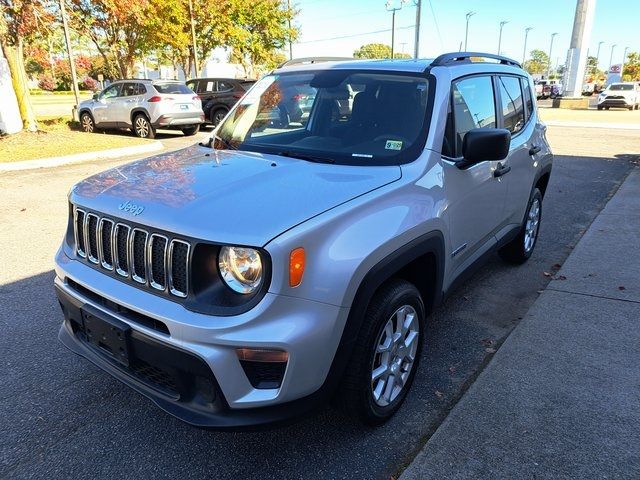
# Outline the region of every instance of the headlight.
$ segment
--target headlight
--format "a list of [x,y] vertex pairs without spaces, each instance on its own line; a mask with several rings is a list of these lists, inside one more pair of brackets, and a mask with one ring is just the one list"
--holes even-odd
[[246,294],[253,293],[259,286],[261,282],[263,269],[262,262],[259,252],[251,248],[223,246],[220,251],[218,260],[219,268],[222,277],[226,284],[233,290],[239,293]]

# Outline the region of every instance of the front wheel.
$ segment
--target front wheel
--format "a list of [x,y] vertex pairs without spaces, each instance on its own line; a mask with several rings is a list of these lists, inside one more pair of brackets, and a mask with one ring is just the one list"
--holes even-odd
[[95,125],[92,117],[89,113],[85,112],[80,116],[80,122],[82,130],[87,133],[93,133],[95,130]]
[[134,132],[138,137],[143,138],[153,139],[155,136],[155,130],[148,120],[144,114],[138,114],[134,119]]
[[400,279],[390,281],[381,287],[369,304],[364,321],[336,397],[338,407],[351,418],[355,418],[369,425],[378,425],[384,423],[397,411],[404,400],[412,384],[420,359],[425,321],[425,308],[419,292],[413,284]]
[[529,202],[523,223],[518,234],[514,239],[499,250],[499,254],[503,260],[515,264],[521,264],[527,261],[532,254],[537,242],[542,210],[542,195],[539,189],[535,188]]
[[185,136],[190,136],[194,135],[199,131],[200,127],[200,125],[195,125],[185,128],[183,128],[182,131]]

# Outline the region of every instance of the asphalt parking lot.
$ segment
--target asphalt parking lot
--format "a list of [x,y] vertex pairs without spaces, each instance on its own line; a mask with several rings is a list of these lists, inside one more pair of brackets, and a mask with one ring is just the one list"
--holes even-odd
[[375,430],[364,428],[327,409],[294,425],[264,432],[223,433],[198,430],[177,421],[84,360],[66,351],[56,339],[62,316],[53,291],[52,260],[66,224],[66,192],[75,181],[118,162],[93,163],[43,170],[0,174],[4,202],[0,203],[0,303],[0,353],[3,365],[0,428],[4,435],[0,448],[0,478],[137,478],[308,478],[390,478],[406,465],[471,383],[561,265],[580,236],[640,158],[640,141],[636,132],[614,130],[549,127],[549,137],[557,157],[544,205],[539,244],[531,260],[522,267],[506,266],[495,257],[429,318],[424,353],[415,383],[402,409],[388,424]]

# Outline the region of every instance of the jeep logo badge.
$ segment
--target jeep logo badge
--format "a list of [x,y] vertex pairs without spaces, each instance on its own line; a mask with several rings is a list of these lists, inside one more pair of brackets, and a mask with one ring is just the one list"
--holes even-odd
[[126,202],[121,203],[118,208],[124,212],[128,212],[135,216],[139,215],[143,212],[145,207],[137,205],[134,204],[128,201],[124,201]]

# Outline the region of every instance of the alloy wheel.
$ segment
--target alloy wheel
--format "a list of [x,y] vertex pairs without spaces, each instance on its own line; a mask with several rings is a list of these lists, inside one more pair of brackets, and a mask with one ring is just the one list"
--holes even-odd
[[526,252],[530,252],[534,247],[537,237],[540,220],[540,202],[536,197],[531,204],[529,210],[525,227],[524,244],[524,248]]
[[411,305],[403,305],[389,318],[378,336],[371,369],[371,391],[376,404],[383,407],[389,405],[400,395],[410,375],[415,362],[420,330],[417,311]]
[[140,116],[136,119],[135,125],[136,133],[137,133],[139,137],[144,138],[148,137],[150,128],[148,123],[146,119],[144,117]]
[[94,126],[93,121],[89,115],[86,114],[82,116],[81,123],[82,128],[84,132],[91,133],[94,131]]

